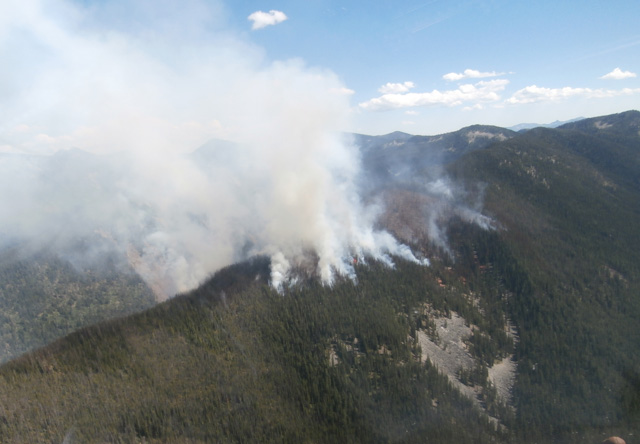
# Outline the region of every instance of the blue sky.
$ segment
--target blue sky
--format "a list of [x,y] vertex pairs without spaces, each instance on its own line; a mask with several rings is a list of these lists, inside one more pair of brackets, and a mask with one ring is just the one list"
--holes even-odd
[[[398,130],[421,134],[435,134],[456,129],[472,123],[483,123],[507,126],[523,122],[547,123],[552,121],[617,112],[640,107],[640,27],[640,2],[634,1],[422,1],[329,1],[236,2],[233,7],[234,16],[241,17],[253,10],[281,10],[289,20],[254,31],[251,37],[265,47],[271,58],[302,57],[307,63],[326,67],[336,72],[353,93],[351,100],[356,113],[353,130],[374,134]],[[413,98],[396,97],[376,107],[370,101],[383,95],[379,90],[384,84],[412,82]],[[479,82],[495,82],[477,94],[460,95],[460,103],[446,97],[466,84],[482,89]],[[449,73],[464,73],[465,69],[499,75],[448,81],[442,77]],[[623,73],[615,78],[601,78],[617,68]],[[423,96],[421,104],[419,94],[442,92],[442,98]]]
[[640,1],[618,1],[408,1],[276,0],[272,1],[170,0],[17,0],[0,3],[0,148],[1,152],[51,152],[76,147],[102,153],[135,145],[163,146],[167,149],[193,149],[211,138],[236,139],[267,128],[273,116],[295,115],[288,132],[308,125],[310,119],[327,129],[372,134],[402,131],[414,134],[439,134],[477,123],[508,127],[523,122],[547,123],[581,116],[588,117],[640,108]]

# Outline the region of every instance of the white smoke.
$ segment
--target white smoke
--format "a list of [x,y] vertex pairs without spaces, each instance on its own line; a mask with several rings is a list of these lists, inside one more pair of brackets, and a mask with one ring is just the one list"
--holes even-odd
[[454,216],[467,223],[476,225],[485,230],[493,230],[497,228],[497,223],[491,218],[482,214],[480,210],[482,199],[482,191],[475,198],[475,208],[471,207],[469,192],[456,184],[446,175],[441,175],[435,179],[424,184],[424,192],[434,199],[424,209],[425,216],[427,223],[427,235],[431,243],[450,257],[454,258],[446,233],[448,224]]
[[[260,49],[223,28],[224,7],[210,2],[141,2],[129,7],[128,2],[102,2],[87,6],[65,1],[27,0],[0,4],[0,54],[4,62],[0,75],[0,152],[0,203],[2,240],[18,239],[52,246],[84,260],[112,253],[126,259],[157,292],[165,297],[195,287],[216,269],[252,254],[268,254],[272,259],[272,284],[281,289],[295,267],[315,266],[314,272],[328,285],[339,275],[355,278],[353,258],[368,256],[392,264],[389,254],[417,261],[409,249],[397,243],[387,232],[373,230],[378,211],[361,203],[356,185],[360,164],[357,147],[341,135],[349,120],[349,100],[338,92],[345,88],[332,72],[307,66],[300,59],[268,63]],[[214,139],[233,140],[233,144],[205,143]],[[187,154],[202,144],[206,146],[192,155]]]

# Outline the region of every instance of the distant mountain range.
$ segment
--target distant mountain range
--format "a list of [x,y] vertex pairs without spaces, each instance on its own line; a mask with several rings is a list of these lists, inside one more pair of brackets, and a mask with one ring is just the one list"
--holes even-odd
[[518,131],[526,130],[539,127],[548,128],[556,128],[568,123],[570,123],[585,119],[584,117],[578,117],[573,119],[562,121],[557,120],[551,123],[546,124],[528,123],[521,123],[514,126],[507,128],[513,131],[520,132]]
[[[631,442],[640,432],[640,148],[640,111],[631,111],[522,132],[488,126],[473,126],[438,136],[414,136],[398,132],[383,136],[354,135],[363,159],[362,198],[381,204],[380,225],[432,261],[427,267],[397,259],[395,270],[374,262],[356,264],[357,284],[345,278],[326,288],[313,279],[302,280],[279,293],[269,286],[270,260],[260,257],[221,270],[199,288],[132,316],[88,326],[0,367],[0,442],[353,442],[572,443],[597,442],[616,434]],[[26,274],[12,268],[4,261],[3,292]],[[214,148],[199,152],[203,162],[225,155]],[[77,317],[80,299],[59,316]],[[52,279],[45,269],[32,285]],[[52,317],[48,314],[11,314],[17,316]]]

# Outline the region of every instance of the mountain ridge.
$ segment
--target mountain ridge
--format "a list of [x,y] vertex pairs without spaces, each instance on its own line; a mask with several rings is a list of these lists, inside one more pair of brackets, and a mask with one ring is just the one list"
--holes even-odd
[[[276,292],[268,286],[269,264],[264,257],[226,268],[198,288],[139,314],[86,328],[0,367],[2,381],[0,431],[3,440],[60,441],[69,433],[80,441],[239,442],[248,440],[290,442],[424,442],[425,438],[448,442],[599,442],[612,434],[628,437],[640,434],[640,343],[636,322],[640,314],[640,245],[636,227],[640,225],[639,112],[632,111],[553,129],[540,128],[515,134],[474,126],[450,134],[436,150],[456,147],[451,157],[441,157],[436,169],[415,161],[430,145],[423,138],[409,150],[395,150],[391,175],[385,148],[371,143],[364,168],[377,179],[368,192],[374,197],[384,193],[392,204],[380,223],[432,260],[429,268],[397,259],[395,271],[375,262],[356,265],[358,283],[339,279],[330,289],[311,280]],[[518,365],[510,400],[498,394],[488,370],[505,359]],[[463,349],[470,364],[439,371],[420,341],[430,340],[435,354]],[[447,179],[467,186],[448,195],[421,185]],[[469,329],[458,340],[444,333],[462,318]],[[472,142],[468,135],[475,131],[505,135],[505,140],[481,136]],[[474,403],[453,388],[452,380],[468,388]],[[473,217],[495,220],[493,228],[482,228]],[[438,227],[443,243],[437,245],[429,234]],[[509,338],[510,325],[517,331],[517,341]],[[404,163],[405,176],[396,174]]]
[[508,127],[508,129],[518,132],[526,131],[531,129],[540,127],[549,128],[556,128],[562,125],[585,119],[584,117],[579,117],[571,119],[562,121],[556,120],[550,123],[545,124],[531,123],[523,123],[517,124],[513,126]]

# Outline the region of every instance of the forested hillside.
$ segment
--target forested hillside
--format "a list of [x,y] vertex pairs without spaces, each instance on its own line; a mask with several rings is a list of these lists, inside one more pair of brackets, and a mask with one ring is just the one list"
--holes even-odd
[[44,345],[77,329],[103,320],[131,314],[153,306],[155,299],[150,289],[133,270],[125,270],[107,260],[83,270],[76,268],[67,260],[45,250],[28,253],[20,246],[13,246],[0,251],[0,362],[4,362],[25,352]]
[[393,185],[415,185],[426,180],[438,178],[442,171],[442,166],[453,162],[467,153],[485,148],[496,141],[502,141],[513,137],[516,133],[508,129],[484,125],[474,125],[453,132],[435,136],[413,136],[405,133],[397,132],[382,136],[367,136],[358,134],[354,134],[354,141],[360,148],[363,166],[365,171],[363,186],[368,189],[381,190]]
[[[277,293],[269,284],[270,263],[261,257],[223,269],[200,287],[137,315],[88,327],[0,367],[0,442],[327,442],[596,443],[613,434],[632,442],[640,432],[640,240],[640,112],[631,112],[574,122],[555,129],[538,128],[519,134],[489,127],[466,129],[430,153],[430,143],[406,145],[412,137],[401,133],[366,140],[364,165],[376,179],[365,198],[387,202],[380,223],[431,261],[430,267],[396,259],[395,269],[370,261],[356,263],[357,282],[340,278],[331,288],[311,279],[301,280]],[[514,385],[503,385],[494,370],[507,366],[516,370]],[[439,157],[436,167],[415,160]]]
[[521,336],[517,349],[518,375],[514,395],[517,412],[517,427],[525,436],[558,437],[579,434],[589,427],[610,431],[620,429],[636,434],[639,422],[640,334],[638,323],[640,316],[640,186],[640,112],[631,112],[572,123],[557,129],[535,129],[513,139],[493,145],[485,151],[472,153],[450,168],[454,177],[486,183],[485,212],[501,222],[502,228],[492,235],[500,238],[483,244],[478,255],[492,262],[514,294],[506,304]]
[[60,442],[66,437],[73,442],[227,442],[451,442],[507,442],[506,432],[497,432],[487,417],[476,409],[430,363],[421,363],[414,333],[422,320],[417,309],[428,299],[439,309],[472,313],[481,322],[477,309],[458,292],[449,294],[439,289],[434,278],[435,270],[400,261],[396,271],[376,264],[358,268],[359,282],[343,281],[330,288],[311,282],[279,294],[266,284],[270,264],[264,258],[225,269],[200,288],[141,314],[83,329],[54,344],[5,365],[1,370],[0,437],[3,442]]

